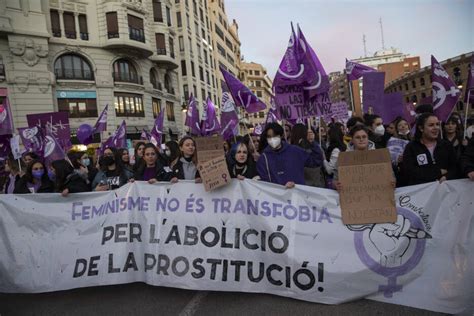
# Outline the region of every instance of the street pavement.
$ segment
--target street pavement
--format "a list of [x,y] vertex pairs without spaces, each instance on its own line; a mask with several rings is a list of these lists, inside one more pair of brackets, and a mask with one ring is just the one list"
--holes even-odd
[[328,305],[312,303],[273,295],[262,294],[226,292],[202,292],[161,287],[155,287],[140,283],[86,288],[58,292],[37,294],[0,294],[0,316],[19,315],[101,315],[164,315],[195,316],[222,315],[228,316],[237,315],[293,315],[344,315],[398,315],[402,316],[415,315],[444,315],[429,311],[367,300],[363,300],[337,305]]

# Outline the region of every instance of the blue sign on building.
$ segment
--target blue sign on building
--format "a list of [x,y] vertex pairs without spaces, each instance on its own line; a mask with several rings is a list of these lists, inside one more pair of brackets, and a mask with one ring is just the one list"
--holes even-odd
[[61,99],[96,99],[96,91],[88,91],[68,90],[60,90],[56,91],[56,98]]

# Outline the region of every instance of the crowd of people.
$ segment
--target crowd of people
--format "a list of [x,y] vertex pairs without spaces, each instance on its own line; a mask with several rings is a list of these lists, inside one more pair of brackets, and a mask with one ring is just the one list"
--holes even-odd
[[[474,181],[474,137],[464,137],[464,129],[460,116],[454,113],[446,122],[441,122],[429,109],[418,115],[413,132],[405,119],[399,118],[385,125],[381,117],[375,114],[367,114],[362,117],[353,116],[345,124],[334,122],[318,129],[299,123],[294,125],[273,123],[267,124],[261,135],[236,136],[229,142],[224,142],[223,148],[231,177],[239,179],[252,179],[278,184],[291,189],[297,184],[334,189],[342,189],[338,177],[338,157],[342,151],[362,151],[388,147],[393,138],[407,141],[404,150],[392,164],[394,179],[397,187],[437,181],[466,178]],[[197,166],[196,144],[192,136],[184,136],[179,142],[169,141],[158,148],[151,143],[138,142],[135,147],[135,163],[131,164],[128,148],[107,148],[98,159],[94,159],[85,152],[69,152],[66,159],[54,161],[48,166],[33,152],[25,153],[19,161],[10,156],[5,165],[6,175],[2,192],[6,194],[15,193],[19,194],[57,192],[66,197],[69,193],[114,190],[132,181],[146,181],[151,184],[161,181],[175,183],[181,180],[201,181]]]

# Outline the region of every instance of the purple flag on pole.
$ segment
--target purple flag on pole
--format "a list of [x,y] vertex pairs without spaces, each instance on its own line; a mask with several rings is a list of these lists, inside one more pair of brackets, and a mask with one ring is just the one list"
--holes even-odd
[[189,100],[188,107],[186,115],[185,125],[189,127],[190,129],[190,133],[193,135],[201,135],[200,119],[199,116],[198,105],[193,95],[191,93]]
[[126,136],[126,124],[124,119],[121,124],[117,130],[104,142],[101,145],[100,150],[100,154],[102,155],[105,149],[112,147],[117,148],[125,148],[127,147]]
[[214,134],[219,133],[221,129],[221,127],[216,115],[215,108],[215,107],[210,98],[208,97],[207,99],[205,108],[203,112],[202,123],[202,135],[204,136],[208,136]]
[[460,94],[460,91],[440,63],[439,63],[432,54],[431,59],[432,89],[433,105],[434,114],[442,121],[446,121],[451,113],[457,102]]
[[409,102],[411,103],[408,103],[404,104],[403,111],[403,118],[411,125],[409,126],[413,126],[416,120],[416,114],[415,109],[413,103]]
[[474,102],[474,54],[471,58],[470,69],[468,73],[468,77],[466,86],[465,90],[465,94],[464,101],[466,104]]
[[151,135],[149,132],[144,129],[143,128],[140,138],[142,140],[150,141]]
[[27,120],[29,128],[30,127],[38,126],[46,131],[51,130],[52,134],[59,142],[64,150],[68,150],[71,146],[70,137],[71,134],[69,122],[69,112],[51,112],[49,113],[31,114],[27,115]]
[[160,146],[162,142],[163,129],[164,125],[164,112],[162,109],[157,116],[154,123],[154,126],[150,133],[151,136],[150,141],[156,146]]
[[238,134],[239,120],[235,104],[229,92],[225,83],[223,83],[222,86],[223,90],[222,97],[221,120],[221,129],[220,133],[225,140],[229,140]]
[[11,150],[10,142],[12,135],[3,134],[5,135],[0,135],[0,158],[2,159],[6,159]]
[[304,67],[304,74],[303,74],[305,82],[304,89],[309,95],[308,97],[310,98],[317,94],[329,92],[330,85],[329,83],[329,79],[319,59],[313,49],[306,40],[302,31],[298,25],[298,39],[299,43],[298,50],[301,55],[301,62]]
[[385,72],[371,72],[363,74],[363,112],[366,113],[369,111],[369,107],[373,109],[373,113],[380,115],[380,111],[383,106],[384,90],[384,82]]
[[107,130],[107,118],[108,104],[107,104],[104,109],[101,113],[96,122],[93,129],[94,133],[102,132]]
[[[390,122],[394,121],[398,117],[403,117],[404,112],[403,95],[401,92],[395,92],[389,93],[384,94],[383,101],[383,109],[378,109],[374,108],[375,113],[381,116],[384,123],[388,124]],[[379,110],[379,113],[375,112]]]
[[0,104],[0,135],[11,134],[13,133],[13,119],[10,106],[8,97],[4,96],[2,104]]
[[51,130],[50,130],[46,132],[46,135],[44,139],[44,156],[45,164],[48,165],[54,161],[57,160],[65,159],[66,155],[58,141],[53,135]]
[[354,80],[356,80],[360,78],[364,75],[368,73],[377,72],[374,68],[350,61],[346,59],[346,67],[345,67],[347,78],[349,81]]
[[40,156],[43,156],[44,148],[44,140],[43,131],[39,126],[35,126],[30,128],[18,128],[19,133],[26,151],[34,152]]
[[222,67],[220,67],[221,72],[233,98],[236,105],[244,108],[247,113],[255,113],[266,109],[266,105],[253,94],[252,91],[236,78]]

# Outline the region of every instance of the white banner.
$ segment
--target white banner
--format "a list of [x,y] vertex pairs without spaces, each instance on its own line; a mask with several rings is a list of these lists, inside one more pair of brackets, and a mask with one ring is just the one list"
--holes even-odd
[[419,185],[396,190],[398,219],[396,224],[357,225],[347,226],[342,224],[337,192],[304,186],[289,189],[279,186],[250,180],[234,181],[226,187],[206,194],[202,185],[186,182],[152,185],[140,182],[129,184],[115,191],[74,194],[66,198],[53,194],[1,195],[0,203],[0,293],[29,293],[55,291],[83,287],[134,282],[196,290],[263,292],[314,302],[336,304],[365,297],[381,301],[449,313],[464,311],[473,297],[474,271],[474,183],[464,180]]

